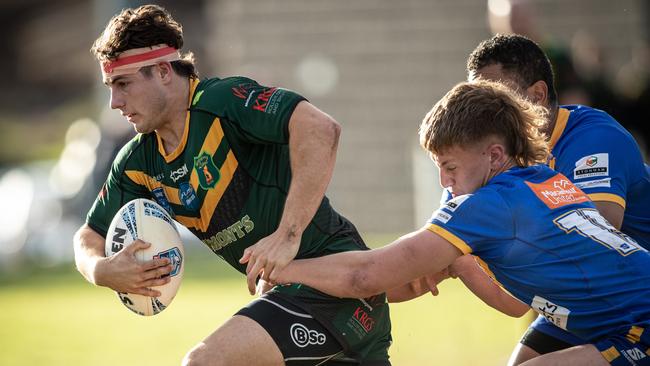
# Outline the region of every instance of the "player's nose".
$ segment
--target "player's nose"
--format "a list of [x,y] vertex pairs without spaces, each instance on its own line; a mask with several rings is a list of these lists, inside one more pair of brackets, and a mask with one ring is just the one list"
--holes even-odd
[[110,105],[111,109],[119,109],[123,107],[124,106],[124,102],[123,98],[120,97],[118,93],[112,90],[111,89],[110,100]]

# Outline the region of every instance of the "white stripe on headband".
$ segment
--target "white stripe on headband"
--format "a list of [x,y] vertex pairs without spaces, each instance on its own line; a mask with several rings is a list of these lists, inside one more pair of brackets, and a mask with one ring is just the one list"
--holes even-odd
[[102,70],[104,79],[111,78],[120,75],[131,74],[136,72],[143,67],[157,64],[165,61],[170,62],[182,59],[178,50],[165,44],[154,45],[156,46],[131,49],[120,53],[117,59],[102,62]]

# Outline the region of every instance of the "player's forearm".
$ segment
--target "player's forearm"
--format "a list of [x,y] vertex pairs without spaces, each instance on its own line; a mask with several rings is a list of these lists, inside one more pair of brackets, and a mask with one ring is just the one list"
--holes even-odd
[[98,264],[105,259],[104,250],[104,239],[98,234],[86,225],[84,225],[78,230],[73,239],[75,259],[75,263],[78,270],[89,282],[94,284],[99,285],[97,275]]
[[283,269],[277,278],[271,279],[275,283],[281,284],[290,283],[301,283],[333,296],[345,298],[365,298],[382,292],[374,281],[378,276],[371,276],[372,263],[368,256],[368,252],[356,251],[330,255],[323,257],[293,261]]
[[331,179],[336,159],[340,127],[336,121],[310,104],[303,102],[296,108],[290,124],[290,153],[292,178],[282,217],[279,228],[287,230],[288,235],[300,235],[313,217],[321,202]]
[[520,317],[530,309],[529,306],[521,302],[506,292],[498,285],[475,263],[468,262],[458,274],[458,276],[463,282],[468,289],[488,305],[493,308],[507,315],[515,317]]

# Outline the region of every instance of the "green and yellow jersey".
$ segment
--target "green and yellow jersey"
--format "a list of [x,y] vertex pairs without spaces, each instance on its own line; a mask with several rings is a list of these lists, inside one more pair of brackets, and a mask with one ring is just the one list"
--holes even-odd
[[[168,154],[164,150],[160,138],[154,133],[138,135],[121,149],[111,169],[107,181],[87,217],[88,225],[104,237],[114,215],[123,204],[135,198],[147,198],[155,200],[171,214],[174,219],[186,227],[213,251],[244,274],[246,266],[238,262],[245,248],[274,232],[279,225],[291,178],[288,124],[294,107],[305,98],[287,89],[262,86],[242,76],[223,79],[192,80],[187,117],[182,140],[176,150]],[[297,258],[314,257],[347,250],[357,250],[366,248],[353,225],[333,209],[325,196],[312,220],[304,231]]]
[[[244,76],[222,79],[192,80],[183,140],[174,152],[166,154],[159,137],[154,133],[138,135],[122,148],[112,166],[106,182],[87,217],[87,224],[104,237],[112,219],[122,205],[135,198],[153,199],[168,211],[176,221],[185,226],[214,252],[243,274],[247,266],[239,263],[244,250],[275,231],[280,222],[291,179],[288,123],[294,108],[305,98],[287,89],[262,86]],[[386,359],[390,336],[389,312],[384,294],[366,300],[334,298],[302,285],[275,286],[272,292],[305,309],[333,332],[348,354],[358,358]],[[349,221],[335,211],[325,196],[317,211],[303,233],[296,258],[316,257],[343,251],[367,249],[356,229]]]

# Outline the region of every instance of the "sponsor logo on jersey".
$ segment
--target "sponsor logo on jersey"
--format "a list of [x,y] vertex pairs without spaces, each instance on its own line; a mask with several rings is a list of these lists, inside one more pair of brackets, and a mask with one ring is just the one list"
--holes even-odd
[[467,194],[465,195],[458,196],[450,200],[445,204],[445,208],[450,211],[453,212],[464,202],[472,195],[468,194]]
[[540,200],[550,208],[553,209],[563,206],[588,201],[588,197],[578,188],[565,177],[561,174],[557,174],[551,178],[541,183],[525,182]]
[[244,84],[240,84],[237,86],[232,88],[233,95],[241,99],[245,100],[244,106],[247,107],[250,105],[251,100],[255,93],[253,89],[255,84],[249,83]]
[[196,105],[200,99],[202,95],[204,92],[204,90],[197,91],[192,101],[192,106]]
[[630,361],[638,361],[642,359],[647,357],[645,353],[641,350],[637,348],[633,348],[631,349],[623,350],[623,355]]
[[535,296],[532,301],[531,308],[543,316],[549,321],[559,327],[566,330],[566,328],[570,311],[569,309],[556,304],[544,298],[539,296]]
[[175,183],[181,178],[182,178],[188,173],[188,169],[186,164],[183,164],[183,166],[171,172],[170,177]]
[[279,99],[281,99],[281,95],[279,98],[274,98],[274,95],[280,90],[274,87],[272,88],[268,88],[264,90],[256,96],[252,109],[270,114],[274,114],[277,110],[279,102]]
[[300,323],[294,323],[290,328],[290,332],[291,338],[294,343],[297,347],[303,348],[309,345],[323,345],[326,341],[326,335],[315,330],[310,330],[304,325]]
[[210,247],[215,252],[234,242],[243,237],[254,229],[255,225],[248,215],[245,216],[227,228],[219,232],[213,236],[205,240],[204,243]]
[[590,155],[580,158],[575,164],[574,175],[574,179],[581,179],[590,177],[605,176],[609,176],[609,162],[608,153],[600,153],[596,154]]
[[215,187],[221,176],[219,169],[215,165],[211,155],[203,151],[199,155],[194,158],[194,169],[196,170],[199,181],[199,185],[204,189],[207,190]]
[[607,188],[611,187],[611,178],[604,178],[600,179],[587,181],[576,182],[574,183],[578,188],[583,189],[602,187],[607,187]]
[[447,223],[452,217],[453,216],[441,210],[437,210],[432,220],[430,221],[432,222],[435,220],[442,221],[440,222]]
[[154,258],[168,258],[170,261],[173,268],[171,272],[167,275],[162,277],[173,277],[179,274],[182,264],[182,255],[178,247],[175,247],[162,252],[161,252],[154,256]]
[[371,317],[366,311],[363,306],[358,306],[352,315],[348,324],[350,326],[358,332],[360,331],[363,333],[369,333],[375,325],[375,318]]
[[154,198],[157,203],[161,206],[173,217],[174,217],[174,213],[170,204],[164,192],[163,188],[159,187],[155,188],[151,191]]
[[199,207],[199,203],[198,198],[194,189],[189,182],[182,182],[179,186],[179,198],[183,205],[188,209],[192,211],[196,211]]

